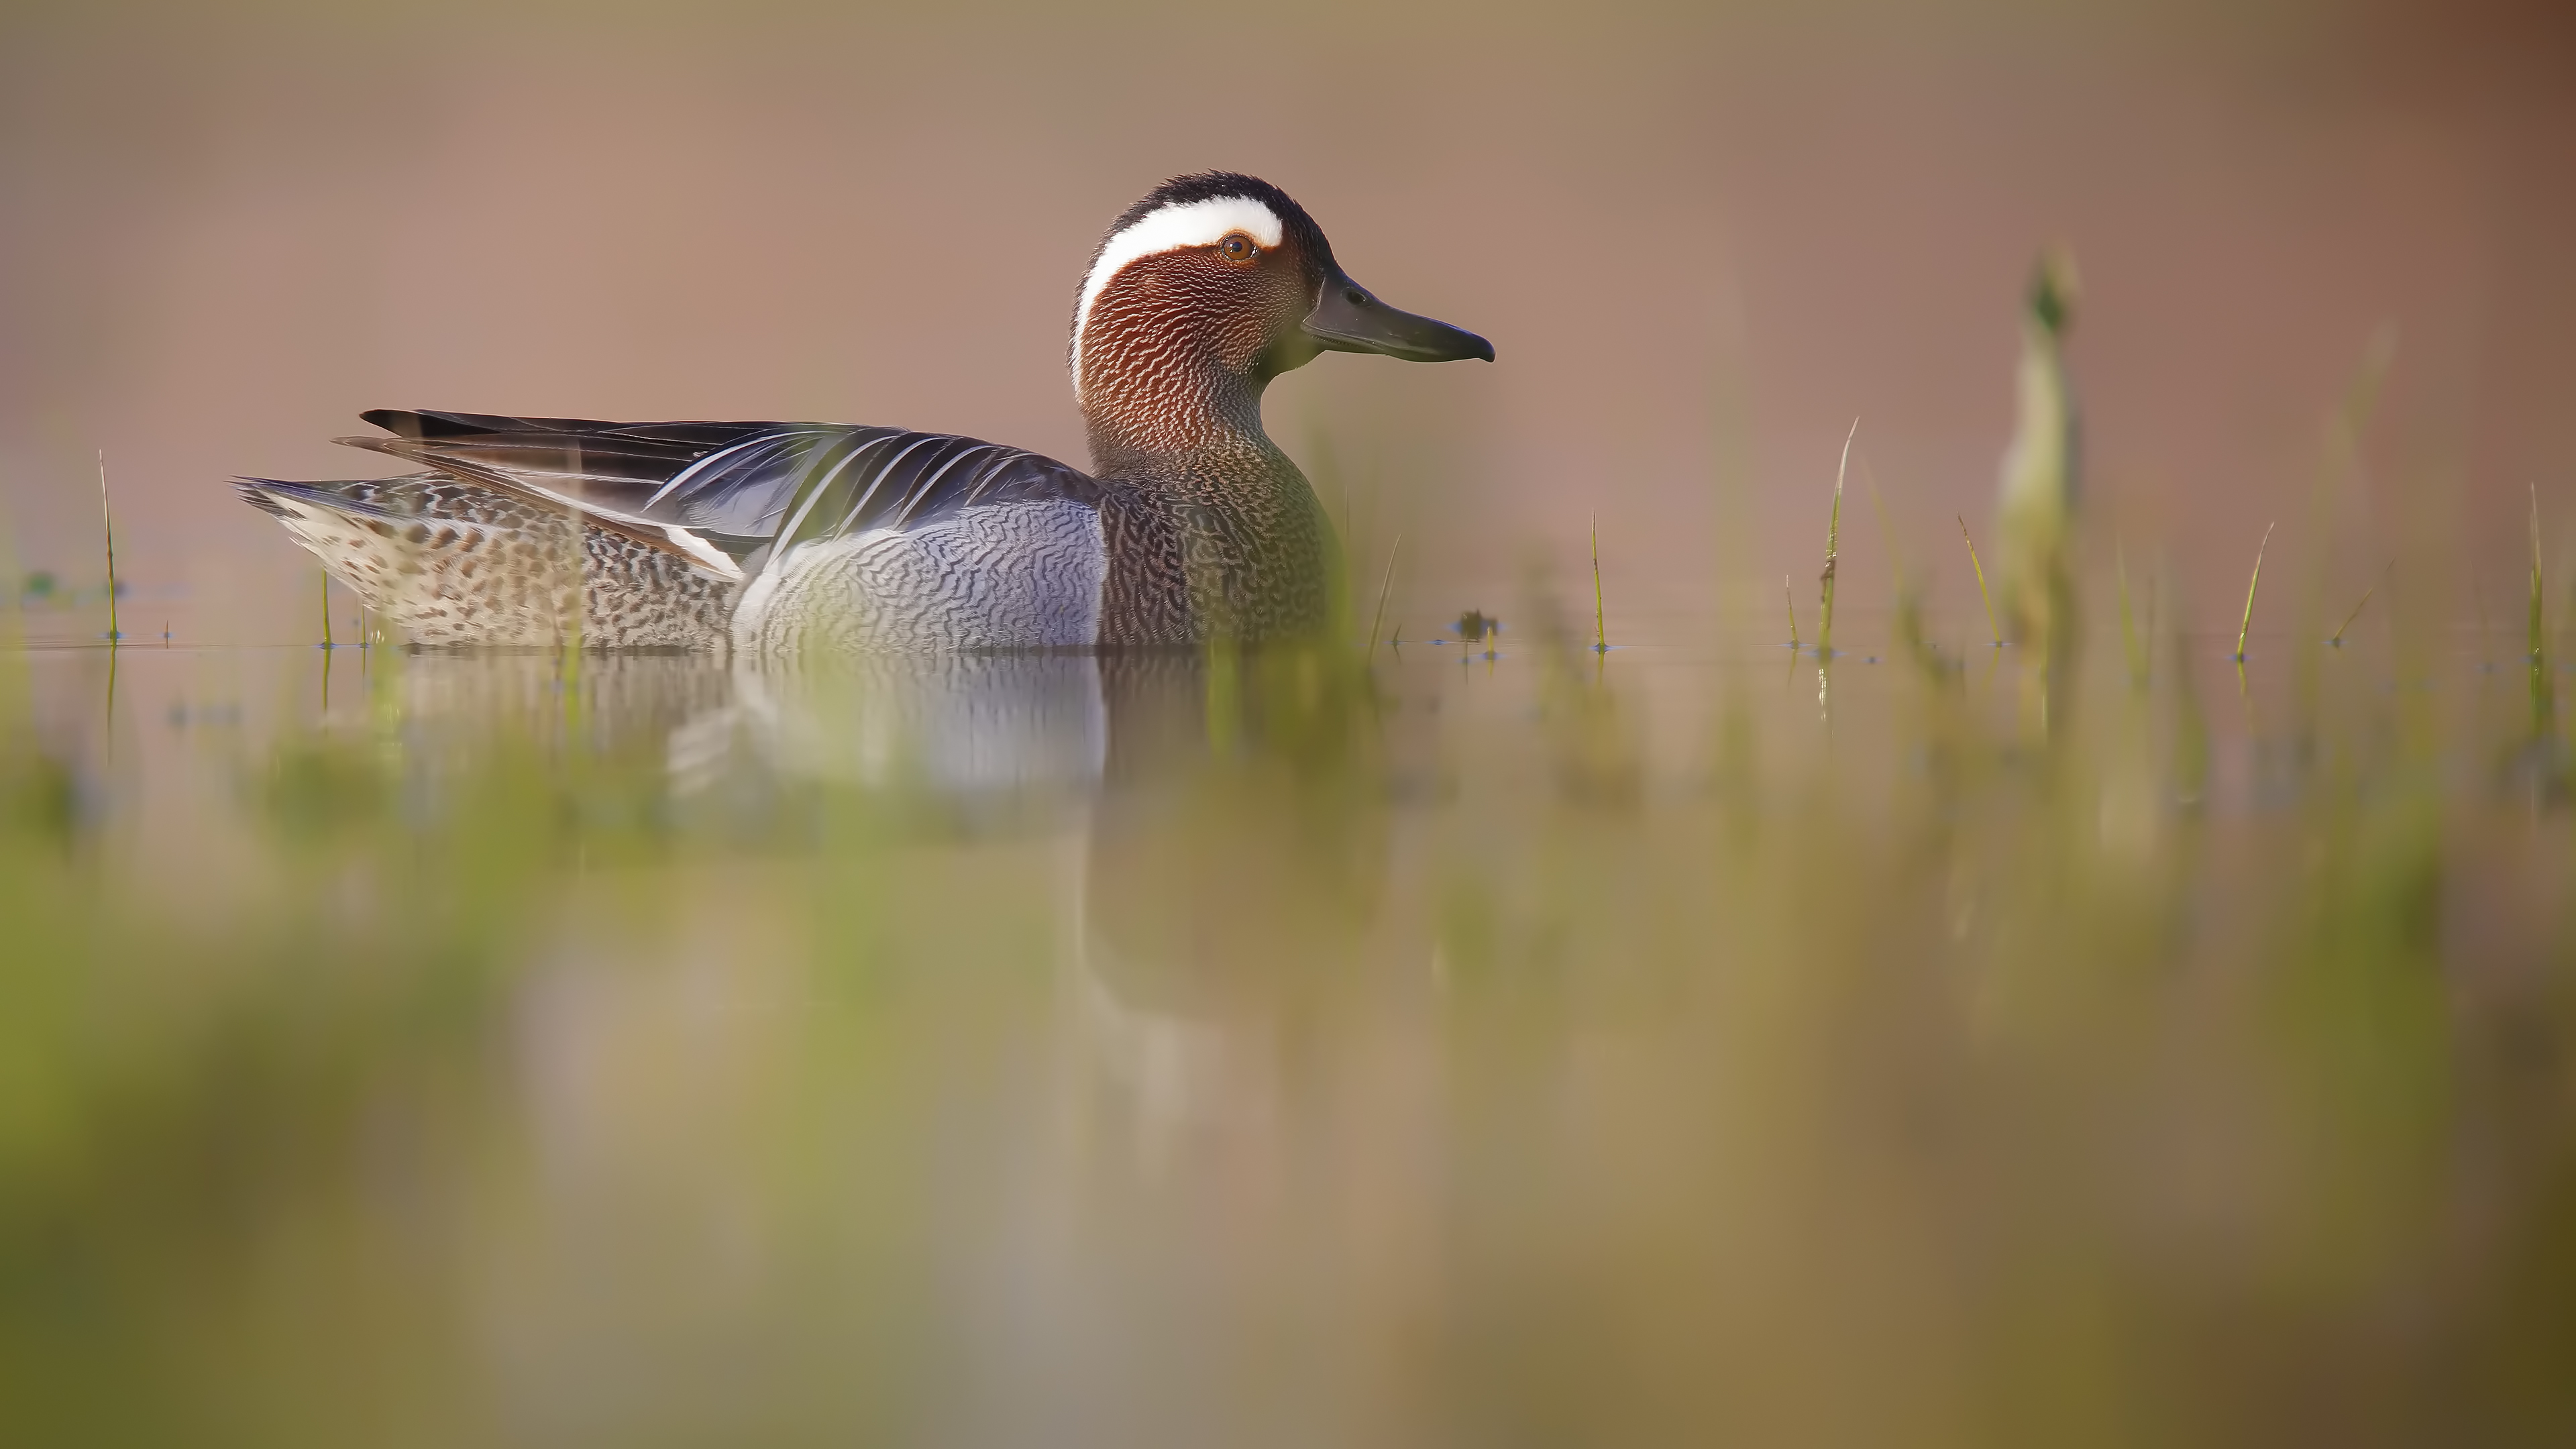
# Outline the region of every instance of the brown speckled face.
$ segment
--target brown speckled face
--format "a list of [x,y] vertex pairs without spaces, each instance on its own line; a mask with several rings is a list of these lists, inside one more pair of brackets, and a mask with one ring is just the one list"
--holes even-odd
[[1202,447],[1240,430],[1258,431],[1259,392],[1268,379],[1315,356],[1298,327],[1311,307],[1316,283],[1292,236],[1266,246],[1245,229],[1230,229],[1214,240],[1137,257],[1123,266],[1091,297],[1081,338],[1079,391],[1094,432],[1127,446],[1167,452]]

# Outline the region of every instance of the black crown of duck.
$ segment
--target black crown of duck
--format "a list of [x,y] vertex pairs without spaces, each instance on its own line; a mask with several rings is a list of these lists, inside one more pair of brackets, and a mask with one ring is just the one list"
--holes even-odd
[[1343,272],[1319,226],[1281,190],[1247,175],[1209,173],[1173,179],[1127,209],[1101,241],[1076,298],[1069,361],[1094,463],[1090,474],[1021,449],[901,428],[800,423],[623,423],[387,409],[363,415],[389,435],[340,440],[411,461],[422,470],[394,478],[303,483],[247,478],[236,485],[378,612],[419,644],[847,650],[986,650],[1180,644],[1302,635],[1324,624],[1336,546],[1309,484],[1261,428],[1261,400],[1268,381],[1329,351],[1369,352],[1419,362],[1495,356],[1482,337],[1386,306]]

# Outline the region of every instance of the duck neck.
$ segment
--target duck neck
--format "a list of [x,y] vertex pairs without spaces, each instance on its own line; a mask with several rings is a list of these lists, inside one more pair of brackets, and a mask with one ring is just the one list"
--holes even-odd
[[1211,359],[1124,344],[1121,339],[1086,340],[1080,396],[1095,471],[1103,476],[1161,477],[1194,473],[1189,460],[1210,457],[1280,456],[1262,427],[1261,406],[1267,380],[1222,366]]
[[1216,638],[1255,639],[1311,632],[1329,619],[1327,583],[1335,566],[1331,530],[1305,478],[1262,429],[1261,402],[1267,379],[1257,366],[1227,367],[1219,350],[1086,337],[1080,358],[1081,399],[1095,475],[1115,484],[1116,504],[1102,509],[1113,565],[1103,638],[1125,642],[1186,642]]

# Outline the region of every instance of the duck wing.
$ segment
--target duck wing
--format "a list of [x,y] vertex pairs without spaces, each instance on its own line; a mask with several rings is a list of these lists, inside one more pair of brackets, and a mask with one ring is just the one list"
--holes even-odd
[[601,526],[684,556],[703,571],[742,581],[797,544],[878,530],[906,530],[982,504],[1061,498],[1097,504],[1100,485],[1081,471],[1039,454],[971,438],[888,427],[779,422],[622,422],[377,409],[361,416],[392,436],[339,438],[342,443],[398,456],[505,491],[579,510]]

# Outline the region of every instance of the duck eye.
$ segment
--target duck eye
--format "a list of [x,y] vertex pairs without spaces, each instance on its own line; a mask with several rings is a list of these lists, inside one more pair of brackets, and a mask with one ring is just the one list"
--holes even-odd
[[1218,244],[1219,253],[1228,261],[1240,264],[1252,261],[1257,255],[1258,247],[1248,235],[1240,232],[1233,232],[1225,236]]

